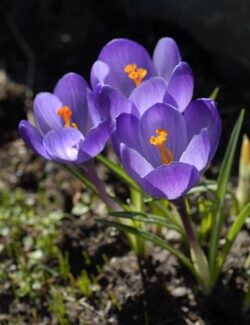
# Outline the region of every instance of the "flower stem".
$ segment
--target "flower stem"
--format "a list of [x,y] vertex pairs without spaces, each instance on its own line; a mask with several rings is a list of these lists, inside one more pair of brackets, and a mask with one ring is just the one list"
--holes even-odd
[[187,238],[189,242],[190,246],[194,246],[197,241],[196,237],[194,233],[193,229],[188,216],[187,215],[186,210],[185,203],[184,199],[180,198],[176,203],[177,203],[176,205],[182,221],[184,228],[186,232]]
[[205,293],[209,293],[211,288],[211,278],[208,264],[207,259],[204,252],[200,246],[193,229],[188,216],[186,212],[185,202],[182,197],[175,202],[181,218],[187,237],[190,247],[190,253],[193,264],[196,271],[198,281],[203,288]]
[[86,164],[86,168],[85,173],[88,178],[94,185],[98,191],[99,193],[100,198],[101,198],[108,208],[108,209],[117,211],[120,210],[120,206],[108,195],[102,181],[101,182],[97,175],[96,170],[91,163],[87,163],[89,164]]
[[[142,193],[138,191],[131,187],[130,191],[131,195],[131,203],[136,212],[142,212],[143,210],[143,200]],[[147,254],[146,253],[146,247],[145,242],[143,238],[137,236],[136,239],[136,246],[134,249],[139,256],[144,258]],[[132,221],[134,227],[138,228],[139,229],[143,229],[143,223],[138,221]]]

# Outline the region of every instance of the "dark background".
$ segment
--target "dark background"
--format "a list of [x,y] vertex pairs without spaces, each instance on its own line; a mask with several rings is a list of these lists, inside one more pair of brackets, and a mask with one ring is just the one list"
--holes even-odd
[[5,72],[10,80],[27,87],[22,96],[12,96],[11,92],[0,100],[0,131],[2,135],[0,145],[17,137],[17,125],[21,118],[25,118],[31,96],[37,92],[46,90],[51,91],[58,78],[67,72],[74,71],[82,74],[88,81],[91,67],[102,47],[113,38],[120,37],[125,37],[133,39],[141,43],[152,53],[157,40],[164,36],[171,36],[177,41],[184,59],[189,62],[194,71],[196,84],[194,97],[208,97],[215,87],[219,86],[220,90],[217,100],[223,121],[223,134],[217,161],[222,157],[231,131],[241,107],[245,107],[247,111],[244,127],[244,132],[249,132],[250,80],[250,1],[240,0],[216,1],[202,0],[191,0],[187,1],[175,0],[134,1],[130,0],[85,1],[77,0],[1,0],[0,5],[1,16],[0,29],[0,69]]

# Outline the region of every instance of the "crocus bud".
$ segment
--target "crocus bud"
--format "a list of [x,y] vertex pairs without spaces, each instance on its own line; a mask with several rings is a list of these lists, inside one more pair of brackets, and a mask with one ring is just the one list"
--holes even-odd
[[248,136],[245,134],[243,137],[242,145],[241,150],[241,154],[239,164],[239,172],[238,185],[236,195],[239,205],[240,208],[244,206],[250,199],[250,142]]

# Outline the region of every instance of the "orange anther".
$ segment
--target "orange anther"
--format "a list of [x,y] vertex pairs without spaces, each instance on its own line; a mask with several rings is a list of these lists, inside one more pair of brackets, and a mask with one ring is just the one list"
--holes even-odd
[[143,79],[144,79],[147,74],[147,70],[142,68],[137,68],[137,65],[135,64],[129,64],[125,66],[124,71],[126,73],[127,73],[129,78],[134,81],[134,82],[137,88],[141,83]]
[[71,123],[72,112],[68,106],[65,106],[61,107],[58,111],[57,109],[57,114],[62,118],[65,123],[65,127],[67,128],[72,126],[73,128],[77,128],[77,127],[76,123]]
[[163,164],[168,164],[174,160],[173,154],[170,148],[165,149],[165,144],[167,140],[168,133],[166,130],[162,129],[156,129],[156,132],[157,136],[151,136],[149,141],[150,141],[151,144],[157,147],[160,151],[161,156],[161,160]]

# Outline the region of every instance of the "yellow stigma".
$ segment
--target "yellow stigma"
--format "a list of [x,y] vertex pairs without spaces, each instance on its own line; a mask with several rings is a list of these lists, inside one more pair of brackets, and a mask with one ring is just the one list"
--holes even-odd
[[147,74],[147,70],[142,68],[137,68],[137,65],[135,64],[129,64],[125,66],[124,71],[124,72],[128,74],[128,78],[129,78],[134,81],[134,82],[137,88],[139,86],[144,78]]
[[150,141],[151,144],[155,146],[160,150],[161,158],[163,164],[168,164],[173,161],[174,158],[172,153],[171,149],[167,148],[165,148],[165,144],[167,140],[168,134],[168,133],[166,130],[162,129],[156,129],[156,132],[157,136],[151,136],[149,141]]
[[77,128],[77,127],[76,123],[71,123],[72,112],[68,106],[64,106],[60,108],[57,112],[57,113],[63,120],[65,124],[65,127],[68,128],[70,127]]

